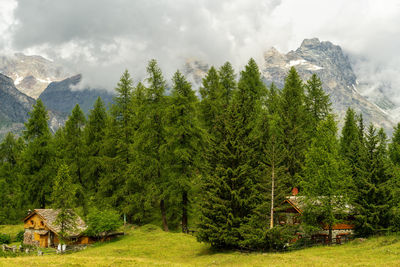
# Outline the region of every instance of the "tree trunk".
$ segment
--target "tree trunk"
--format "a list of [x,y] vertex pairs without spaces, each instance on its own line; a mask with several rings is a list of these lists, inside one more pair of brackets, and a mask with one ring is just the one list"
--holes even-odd
[[165,204],[163,198],[160,202],[160,207],[162,218],[163,227],[164,231],[168,232],[169,231],[167,223],[166,211],[165,206]]
[[271,188],[271,203],[270,220],[270,228],[272,229],[274,226],[274,190],[275,176],[274,163],[272,163],[271,170],[272,173],[271,174],[272,183]]
[[182,194],[182,232],[184,233],[188,233],[188,216],[187,212],[188,200],[188,194],[185,190]]
[[332,226],[330,223],[329,228],[329,233],[328,235],[329,245],[333,244],[332,243]]

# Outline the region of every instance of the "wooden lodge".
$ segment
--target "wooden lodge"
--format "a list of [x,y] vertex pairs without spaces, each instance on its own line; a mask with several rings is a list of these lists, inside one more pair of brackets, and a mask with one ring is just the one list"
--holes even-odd
[[[305,208],[304,203],[304,196],[297,196],[298,191],[296,188],[292,191],[293,195],[286,197],[277,215],[277,223],[281,225],[297,225],[301,223],[301,217]],[[353,222],[351,214],[347,220],[332,226],[332,238],[335,239],[340,244],[340,240],[347,239],[350,235],[354,233],[354,226]],[[329,226],[321,224],[321,230],[317,233],[310,237],[319,243],[328,242]],[[302,234],[299,234],[300,239]]]
[[[58,214],[58,210],[52,209],[36,209],[29,213],[24,219],[24,227],[25,231],[24,236],[24,244],[37,246],[44,247],[56,247],[59,243],[58,233],[61,231],[61,227],[55,223]],[[76,226],[74,231],[68,232],[67,243],[75,245],[82,245],[94,243],[94,239],[83,234],[87,227],[84,221],[77,215],[76,220]]]

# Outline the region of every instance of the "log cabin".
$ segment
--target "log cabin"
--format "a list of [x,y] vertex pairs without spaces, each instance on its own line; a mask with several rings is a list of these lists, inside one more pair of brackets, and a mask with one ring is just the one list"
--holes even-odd
[[[56,224],[57,214],[58,216],[58,210],[52,209],[36,209],[29,213],[24,219],[24,244],[37,246],[44,247],[54,247],[60,244],[58,234],[61,230],[60,226]],[[84,235],[84,231],[88,228],[85,223],[77,214],[76,217],[76,226],[74,230],[68,232],[68,244],[77,245],[82,245],[94,243],[96,241],[92,238]]]

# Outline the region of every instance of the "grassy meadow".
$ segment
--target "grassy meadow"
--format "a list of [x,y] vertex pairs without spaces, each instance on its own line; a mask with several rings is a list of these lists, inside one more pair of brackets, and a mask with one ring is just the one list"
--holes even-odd
[[[178,233],[166,233],[154,226],[150,225],[129,230],[127,235],[111,242],[96,244],[82,251],[64,255],[26,256],[11,258],[0,258],[0,266],[387,266],[400,266],[400,236],[376,237],[364,241],[356,240],[343,245],[329,247],[321,246],[292,252],[278,253],[245,253],[228,251],[224,252],[211,250],[208,245],[197,242],[194,236]],[[22,226],[0,226],[0,233],[8,229],[10,233],[19,231]]]

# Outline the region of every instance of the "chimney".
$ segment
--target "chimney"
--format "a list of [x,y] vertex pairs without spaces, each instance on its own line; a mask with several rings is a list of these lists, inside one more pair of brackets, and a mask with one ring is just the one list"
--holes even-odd
[[297,187],[294,187],[291,192],[292,192],[292,195],[295,196],[297,195],[299,191]]

